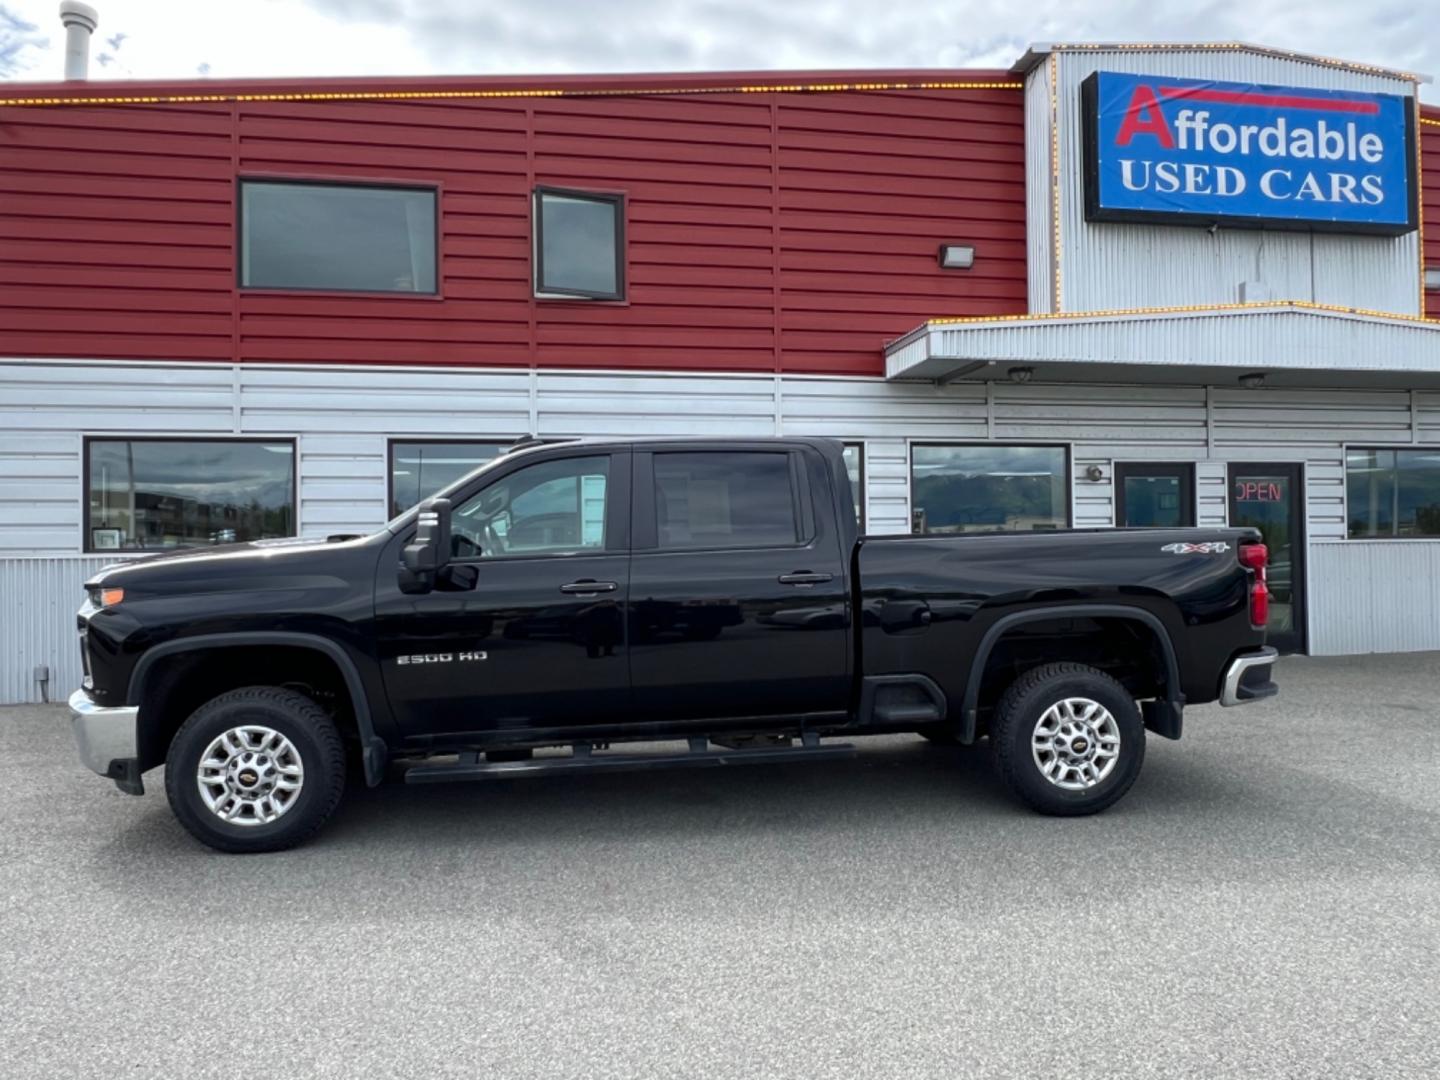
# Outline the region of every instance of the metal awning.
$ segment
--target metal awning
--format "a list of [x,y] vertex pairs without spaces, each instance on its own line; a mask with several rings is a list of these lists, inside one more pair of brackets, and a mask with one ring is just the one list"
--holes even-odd
[[1012,368],[1029,368],[1034,381],[1206,385],[1234,383],[1241,375],[1264,374],[1266,385],[1320,387],[1440,389],[1440,321],[1298,301],[1283,301],[1206,307],[988,317],[929,321],[886,347],[886,379],[942,383],[1013,378]]

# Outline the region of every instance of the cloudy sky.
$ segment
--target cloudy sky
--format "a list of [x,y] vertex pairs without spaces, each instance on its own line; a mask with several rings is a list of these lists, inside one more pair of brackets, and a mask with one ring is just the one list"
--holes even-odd
[[[101,19],[92,66],[96,78],[156,78],[457,73],[526,73],[841,67],[942,67],[1007,66],[1032,41],[1242,40],[1440,75],[1440,0],[948,0],[295,0],[93,0]],[[0,0],[0,76],[11,79],[53,79],[63,71],[63,37],[55,0]],[[1434,86],[1421,91],[1426,100],[1440,101]]]

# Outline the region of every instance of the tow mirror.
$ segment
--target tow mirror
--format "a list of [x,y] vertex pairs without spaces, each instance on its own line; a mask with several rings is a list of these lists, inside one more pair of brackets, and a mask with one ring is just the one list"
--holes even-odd
[[407,593],[425,593],[434,590],[439,573],[449,561],[451,552],[451,500],[443,498],[433,498],[420,503],[416,534],[411,542],[405,545],[402,554],[402,571],[400,575],[400,588]]

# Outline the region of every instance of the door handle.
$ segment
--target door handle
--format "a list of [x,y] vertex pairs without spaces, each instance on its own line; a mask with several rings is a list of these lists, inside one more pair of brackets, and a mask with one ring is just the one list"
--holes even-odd
[[833,574],[827,573],[819,573],[807,571],[798,571],[780,575],[777,579],[779,583],[789,585],[805,586],[829,582],[833,579]]
[[614,592],[618,587],[617,583],[612,581],[579,580],[575,582],[559,585],[559,591],[568,594],[596,594],[602,592]]

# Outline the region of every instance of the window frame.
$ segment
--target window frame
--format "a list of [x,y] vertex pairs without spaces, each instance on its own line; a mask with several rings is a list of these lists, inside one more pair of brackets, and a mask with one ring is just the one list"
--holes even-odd
[[301,501],[298,490],[299,472],[299,438],[295,435],[257,436],[207,433],[152,435],[107,432],[102,434],[82,433],[82,492],[81,549],[84,554],[139,556],[199,548],[205,545],[178,545],[173,548],[99,549],[92,545],[91,506],[91,445],[98,442],[187,443],[207,442],[218,443],[288,444],[291,448],[290,463],[290,493],[294,533],[285,540],[303,536],[300,514]]
[[990,530],[962,533],[914,532],[915,494],[914,470],[916,449],[940,447],[945,448],[970,447],[985,449],[1061,449],[1064,458],[1063,477],[1066,485],[1064,498],[1065,522],[1056,529],[1073,529],[1075,488],[1073,444],[1048,441],[1035,442],[958,440],[916,440],[908,443],[907,480],[907,492],[911,530],[905,535],[930,536],[1020,534],[1012,530]]
[[[336,176],[325,174],[259,172],[248,171],[237,174],[232,190],[234,206],[234,282],[236,291],[244,295],[300,295],[319,298],[376,297],[431,301],[444,300],[444,287],[442,239],[443,185],[440,181],[421,181],[394,178]],[[247,184],[279,184],[429,192],[432,196],[434,207],[433,221],[434,235],[435,288],[430,291],[368,290],[339,288],[334,286],[297,286],[247,285],[242,281],[246,239],[244,220],[243,187]]]
[[[680,444],[650,447],[635,452],[632,545],[632,553],[677,556],[722,552],[789,551],[805,550],[816,544],[821,531],[815,519],[813,496],[804,457],[796,447],[738,443],[725,446]],[[660,544],[654,457],[661,455],[686,454],[750,454],[755,453],[785,455],[790,477],[791,501],[796,540],[789,544],[725,544],[709,546],[665,547]]]
[[[1344,478],[1344,541],[1349,542],[1440,542],[1440,533],[1428,535],[1401,535],[1397,532],[1389,535],[1350,536],[1349,455],[1353,452],[1393,451],[1397,453],[1408,451],[1440,454],[1440,446],[1405,444],[1388,444],[1367,443],[1363,444],[1343,444],[1342,449],[1342,471]],[[1398,520],[1392,522],[1392,527],[1398,530],[1399,524]],[[1398,484],[1398,456],[1396,471]]]
[[[572,444],[568,453],[526,454],[515,459],[516,467],[501,469],[478,485],[457,493],[451,497],[453,507],[457,509],[486,488],[529,467],[561,461],[602,457],[607,458],[605,503],[604,538],[600,547],[573,551],[506,554],[465,558],[451,557],[450,564],[481,565],[523,561],[609,557],[628,557],[630,553],[631,481],[631,453],[627,450],[576,446]],[[408,543],[415,533],[413,522],[403,543]]]
[[[581,189],[536,183],[531,192],[532,244],[532,294],[535,300],[555,302],[607,303],[619,305],[628,304],[628,232],[627,223],[628,199],[625,190]],[[544,215],[542,211],[542,199],[548,195],[593,202],[605,202],[613,205],[615,216],[615,268],[617,289],[613,292],[548,288],[544,284]]]
[[503,457],[507,448],[514,446],[517,435],[489,438],[474,438],[466,437],[448,438],[431,436],[421,437],[410,437],[390,435],[386,437],[386,494],[387,520],[394,520],[414,507],[407,507],[398,511],[394,510],[394,449],[397,444],[410,445],[497,445],[501,448],[496,458]]

